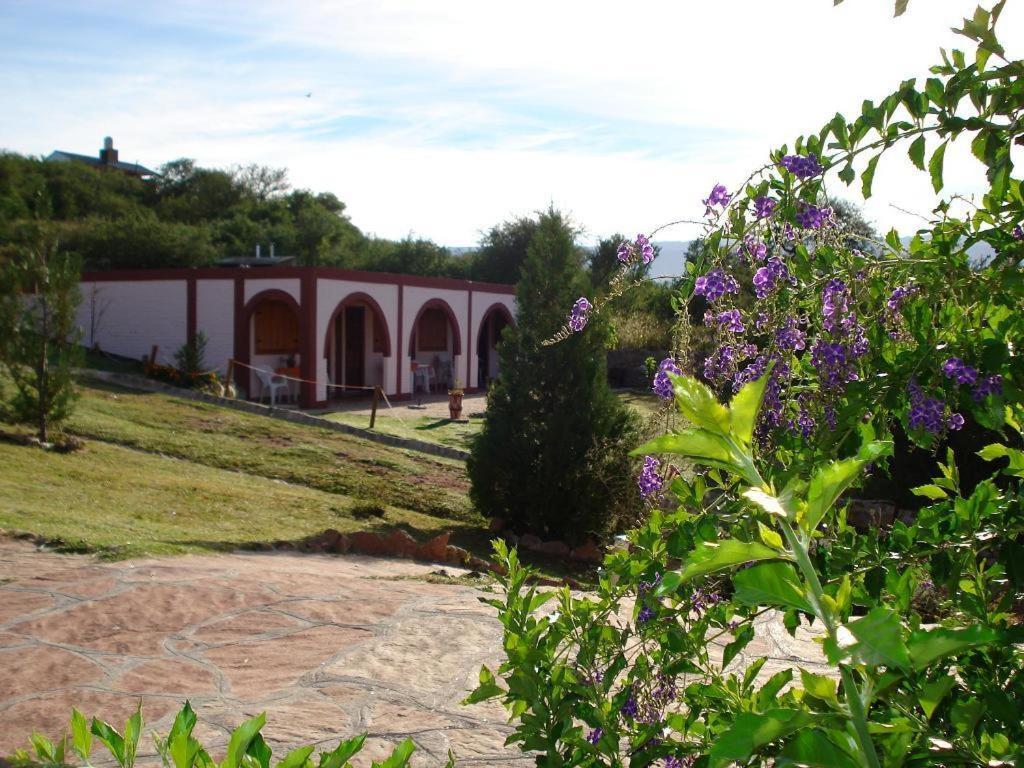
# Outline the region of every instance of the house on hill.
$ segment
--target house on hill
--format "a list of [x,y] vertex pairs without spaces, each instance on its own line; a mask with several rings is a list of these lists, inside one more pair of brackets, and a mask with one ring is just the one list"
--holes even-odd
[[56,150],[46,157],[47,162],[81,162],[99,168],[108,168],[146,180],[160,175],[156,172],[138,164],[119,161],[119,151],[113,147],[113,139],[109,136],[104,138],[104,145],[97,157]]
[[508,285],[419,276],[358,271],[327,267],[241,265],[222,267],[84,272],[78,320],[88,342],[114,354],[140,359],[157,349],[157,362],[171,362],[174,352],[201,332],[207,337],[206,364],[226,376],[231,359],[234,380],[241,396],[256,398],[266,395],[256,368],[293,376],[292,391],[303,408],[321,408],[348,394],[371,391],[376,385],[393,398],[411,397],[416,390],[460,384],[472,392],[499,375],[496,347],[504,328],[515,321],[514,288]]

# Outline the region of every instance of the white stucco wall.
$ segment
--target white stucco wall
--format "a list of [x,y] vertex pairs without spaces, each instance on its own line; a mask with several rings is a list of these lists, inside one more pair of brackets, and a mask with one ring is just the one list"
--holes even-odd
[[255,296],[264,291],[274,289],[288,293],[301,306],[301,295],[300,280],[296,278],[285,279],[263,278],[251,278],[245,274],[244,295],[244,300],[246,304]]
[[[473,295],[472,318],[472,341],[469,351],[471,358],[470,362],[471,366],[468,387],[478,387],[483,384],[478,379],[478,364],[477,345],[485,316],[490,308],[495,304],[503,304],[514,319],[516,315],[515,296],[508,294],[501,294],[478,291],[474,291]],[[490,375],[494,376],[497,372],[496,363],[492,358],[490,368]]]
[[[330,319],[337,307],[352,293],[364,293],[374,299],[380,306],[386,320],[390,346],[392,353],[391,357],[385,358],[380,355],[370,355],[370,364],[367,370],[368,381],[372,386],[377,366],[374,360],[383,359],[383,387],[388,394],[394,393],[395,372],[398,344],[397,332],[398,314],[398,285],[320,278],[317,282],[316,352],[317,356],[317,401],[327,400],[328,359],[323,355],[329,330]],[[372,336],[370,336],[367,349],[372,349]],[[367,333],[372,332],[371,324],[367,322]]]
[[205,333],[207,340],[205,362],[208,369],[216,369],[222,376],[226,374],[227,360],[234,356],[234,280],[224,280],[198,280],[196,286],[196,331]]
[[157,362],[173,363],[173,355],[187,340],[187,283],[185,279],[174,280],[130,281],[83,281],[81,285],[82,299],[77,315],[85,344],[90,343],[89,333],[91,308],[94,304],[103,314],[93,341],[108,352],[137,359],[149,355],[153,344],[158,346]]
[[[461,352],[457,355],[448,352],[454,378],[466,387],[466,354],[471,351],[468,345],[468,290],[428,288],[408,286],[404,288],[403,303],[403,331],[401,341],[401,359],[405,370],[401,380],[402,387],[401,392],[411,392],[412,382],[410,368],[411,359],[408,344],[417,315],[422,307],[431,299],[441,299],[448,303],[455,316],[461,343]],[[436,352],[419,353],[417,349],[416,359],[420,363],[429,364]],[[449,349],[452,345],[453,337],[449,336]]]

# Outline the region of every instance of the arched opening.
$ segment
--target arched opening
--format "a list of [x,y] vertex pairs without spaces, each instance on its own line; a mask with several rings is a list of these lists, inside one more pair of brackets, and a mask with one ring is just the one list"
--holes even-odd
[[481,322],[477,342],[477,387],[484,388],[492,381],[499,378],[500,372],[499,357],[497,353],[497,345],[501,339],[503,330],[514,323],[511,313],[504,304],[496,303],[486,311]]
[[437,391],[454,385],[457,379],[457,358],[461,353],[461,339],[458,322],[450,306],[442,299],[431,299],[420,308],[412,325],[408,349],[412,386],[411,391],[416,392],[418,388],[427,391]]
[[[377,302],[367,294],[359,292],[346,296],[336,307],[328,323],[323,354],[326,360],[329,383],[349,387],[365,387],[384,386],[385,365],[383,359],[391,356],[390,332],[383,311]],[[351,390],[340,387],[329,387],[327,395],[329,399],[370,394],[368,390]]]
[[[243,315],[243,327],[246,331],[248,347],[248,365],[269,373],[278,373],[295,378],[300,378],[300,315],[298,303],[288,292],[272,289],[257,294],[246,305]],[[271,400],[270,378],[247,368],[246,391],[250,399]],[[279,401],[283,397],[293,401],[298,397],[299,383],[295,381],[286,381],[286,387],[277,390],[274,399]],[[273,379],[279,384],[282,379]]]

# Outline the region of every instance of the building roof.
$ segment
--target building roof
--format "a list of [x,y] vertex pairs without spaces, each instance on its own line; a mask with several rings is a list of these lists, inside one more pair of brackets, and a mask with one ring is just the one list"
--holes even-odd
[[216,262],[216,266],[221,267],[261,267],[284,266],[294,265],[296,256],[273,256],[265,257],[241,256],[239,257],[228,257],[221,259]]
[[160,174],[139,164],[119,161],[106,162],[97,157],[57,150],[47,156],[46,161],[72,161],[83,162],[95,167],[112,168],[134,175],[142,177],[153,176],[159,176]]

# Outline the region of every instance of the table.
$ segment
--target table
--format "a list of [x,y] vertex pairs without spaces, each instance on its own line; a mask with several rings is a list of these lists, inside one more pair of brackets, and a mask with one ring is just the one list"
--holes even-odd
[[275,368],[275,373],[282,376],[290,377],[286,379],[288,386],[289,397],[293,402],[296,398],[297,386],[299,382],[291,380],[301,378],[301,372],[299,367],[284,367]]

